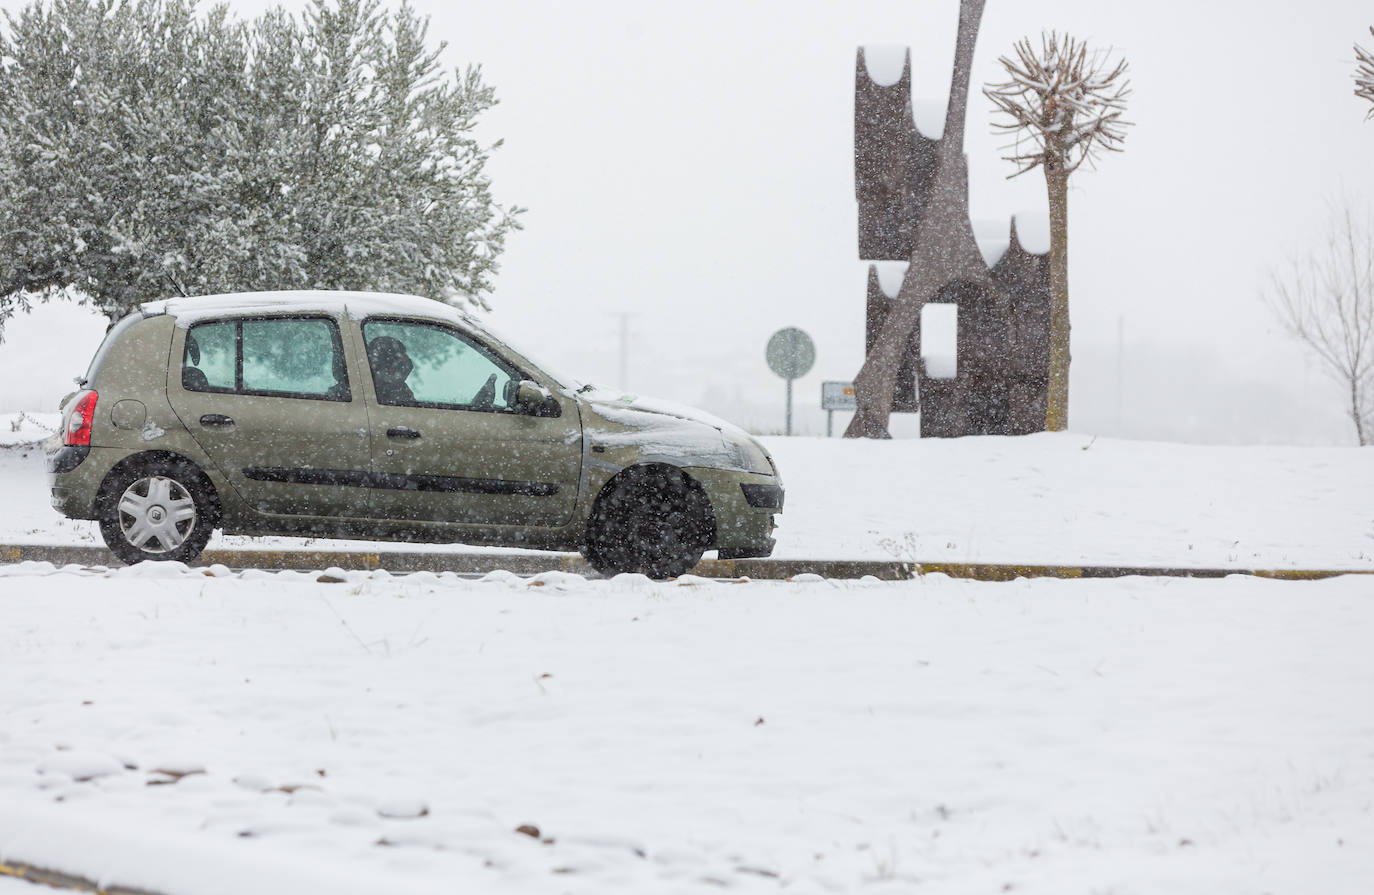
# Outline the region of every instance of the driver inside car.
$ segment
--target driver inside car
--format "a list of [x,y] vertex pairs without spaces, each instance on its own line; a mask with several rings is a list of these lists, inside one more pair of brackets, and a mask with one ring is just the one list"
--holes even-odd
[[405,381],[414,367],[404,345],[399,339],[389,336],[378,336],[368,346],[368,354],[373,376],[378,402],[389,405],[414,404],[417,399]]

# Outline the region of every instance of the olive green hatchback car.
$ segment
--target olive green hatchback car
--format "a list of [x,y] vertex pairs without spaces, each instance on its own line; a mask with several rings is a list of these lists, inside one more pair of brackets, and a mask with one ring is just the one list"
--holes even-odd
[[709,548],[728,558],[770,555],[774,516],[784,505],[780,478],[769,454],[744,431],[697,411],[597,388],[556,375],[452,307],[420,297],[340,292],[277,292],[171,299],[146,304],[110,329],[78,391],[63,401],[63,430],[47,446],[52,504],[68,517],[97,520],[109,548],[123,561],[196,559],[215,527],[235,534],[294,535],[481,544],[579,551],[602,573],[633,571],[660,578],[685,574]]

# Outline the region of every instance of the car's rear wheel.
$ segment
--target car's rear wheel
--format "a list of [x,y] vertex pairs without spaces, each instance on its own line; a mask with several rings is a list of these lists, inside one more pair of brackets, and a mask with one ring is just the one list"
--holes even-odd
[[214,506],[209,488],[201,472],[189,462],[153,461],[127,467],[112,474],[102,490],[99,524],[104,541],[120,561],[131,564],[146,560],[191,562],[202,552],[214,527]]
[[589,522],[587,540],[583,553],[594,569],[603,574],[634,572],[658,579],[681,576],[695,567],[711,540],[710,506],[704,492],[681,471],[669,466],[636,466],[624,471],[612,481],[598,499]]

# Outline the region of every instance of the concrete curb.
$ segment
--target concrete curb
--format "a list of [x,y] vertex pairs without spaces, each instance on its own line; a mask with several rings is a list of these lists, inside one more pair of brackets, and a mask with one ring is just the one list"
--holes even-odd
[[1092,579],[1139,576],[1148,577],[1222,578],[1232,575],[1239,575],[1286,580],[1318,580],[1347,575],[1374,575],[1374,569],[1269,569],[1235,568],[1098,566],[1060,566],[946,563],[913,563],[913,574],[920,575],[941,573],[951,577],[987,581],[1007,581],[1019,578],[1049,577],[1067,579],[1075,578]]
[[117,885],[105,887],[85,878],[61,872],[14,861],[0,862],[0,877],[8,877],[67,891],[90,893],[94,895],[159,895],[146,889],[125,887]]
[[[1348,574],[1374,575],[1374,569],[1268,569],[1120,566],[1082,566],[852,560],[746,559],[732,560],[704,560],[692,571],[704,577],[779,580],[810,573],[828,578],[851,579],[871,576],[884,580],[903,580],[926,574],[943,574],[955,578],[984,581],[1009,581],[1018,578],[1113,578],[1130,576],[1212,578],[1241,575],[1290,580],[1317,580]],[[595,575],[582,556],[564,553],[476,553],[397,551],[259,550],[206,550],[196,563],[199,567],[218,564],[239,568],[316,570],[334,567],[350,570],[382,569],[400,574],[423,571],[481,574],[502,569],[523,576],[555,570],[585,575]],[[42,561],[55,565],[114,566],[119,564],[106,548],[94,546],[0,545],[0,562]]]

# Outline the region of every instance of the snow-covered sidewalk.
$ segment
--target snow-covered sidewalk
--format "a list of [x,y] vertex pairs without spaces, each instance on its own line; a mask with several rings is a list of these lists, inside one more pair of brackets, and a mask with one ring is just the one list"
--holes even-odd
[[[775,557],[815,560],[893,560],[1019,564],[1250,568],[1374,569],[1374,448],[1220,447],[1097,439],[1075,434],[1044,434],[1026,437],[873,441],[776,437],[763,439],[775,456],[787,489],[785,512],[780,515]],[[40,449],[0,448],[0,493],[6,497],[6,511],[0,518],[0,543],[100,544],[95,524],[62,519],[50,508]],[[280,538],[214,537],[211,548],[262,548],[482,550],[448,545],[419,545]]]
[[933,576],[910,582],[651,582],[633,575],[595,581],[555,573],[532,579],[342,573],[334,583],[297,573],[208,574],[165,566],[89,572],[31,565],[0,567],[0,669],[0,857],[177,895],[399,892],[944,892],[1366,893],[1374,872],[1374,581],[1361,575],[1319,582],[1153,580],[964,582]]

